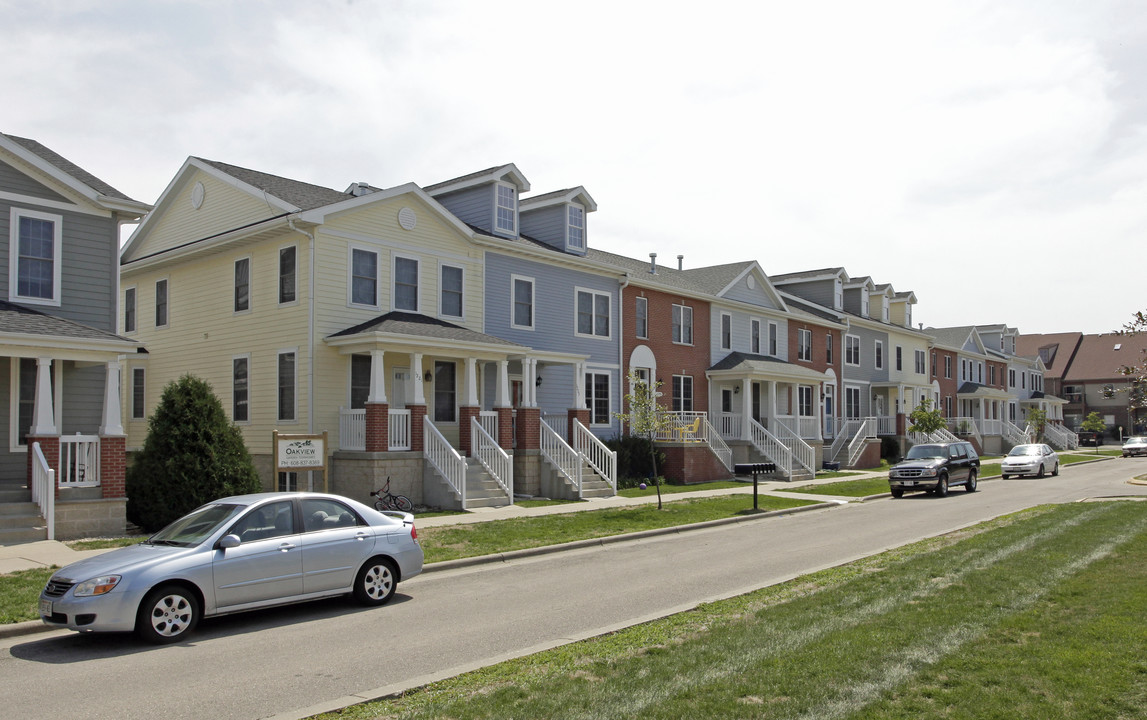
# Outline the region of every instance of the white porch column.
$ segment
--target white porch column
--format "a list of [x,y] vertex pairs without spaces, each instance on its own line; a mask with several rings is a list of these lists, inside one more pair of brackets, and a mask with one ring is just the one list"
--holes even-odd
[[374,349],[371,353],[371,368],[369,392],[367,402],[374,403],[387,403],[387,399],[385,390],[386,382],[384,367],[384,351],[379,349]]
[[526,398],[523,402],[526,407],[537,407],[537,358],[528,358],[523,361],[526,365],[525,380],[525,394]]
[[423,357],[422,353],[411,353],[411,362],[412,404],[425,406],[426,402],[424,390],[423,369],[422,365]]
[[742,435],[741,440],[747,441],[752,439],[750,424],[751,417],[752,398],[750,397],[751,385],[751,380],[748,376],[741,380],[742,408]]
[[54,405],[51,380],[51,358],[39,357],[37,361],[37,375],[34,402],[33,424],[29,434],[37,436],[49,436],[59,434],[54,418]]
[[766,407],[766,417],[769,421],[769,429],[772,433],[776,428],[777,406],[777,382],[774,380],[769,380],[769,401]]
[[578,409],[586,408],[585,389],[584,385],[585,381],[585,364],[581,362],[574,363],[574,403],[573,408]]
[[498,360],[497,392],[497,401],[494,407],[512,407],[509,392],[508,365],[508,360]]
[[[823,403],[824,383],[820,383],[812,386],[811,392],[813,393],[812,403],[813,409],[813,415],[815,419],[816,434],[815,439],[823,442],[823,431],[824,427],[823,412]],[[818,395],[820,397],[818,402]]]
[[118,360],[107,363],[107,369],[103,407],[103,419],[98,433],[102,436],[108,436],[125,435],[122,424],[122,413],[120,395],[120,376],[121,364]]
[[463,405],[473,407],[479,407],[479,396],[477,383],[476,362],[476,358],[472,357],[466,357],[465,374],[466,399]]

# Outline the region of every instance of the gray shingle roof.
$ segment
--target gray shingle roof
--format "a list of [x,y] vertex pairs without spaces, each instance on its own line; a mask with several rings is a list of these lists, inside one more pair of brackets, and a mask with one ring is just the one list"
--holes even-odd
[[457,177],[422,187],[428,194],[432,194],[439,189],[453,184],[488,175],[501,168],[507,165],[498,165]]
[[962,349],[970,334],[973,329],[973,326],[961,326],[963,327],[939,328],[934,328],[930,327],[926,328],[924,332],[933,336],[938,344],[948,347]]
[[823,268],[775,275],[771,275],[770,278],[774,283],[790,280],[797,280],[824,276],[829,275],[834,275],[844,270],[844,267],[832,267],[830,268]]
[[370,332],[388,333],[418,337],[502,346],[508,349],[515,348],[526,349],[525,346],[482,333],[438,319],[415,313],[393,311],[333,334],[329,337],[345,337]]
[[0,300],[0,334],[16,334],[87,340],[118,340],[134,344],[135,341],[73,321],[48,314],[9,302]]
[[700,269],[681,271],[658,262],[656,274],[650,273],[650,262],[590,248],[586,254],[587,259],[610,265],[629,272],[634,281],[648,281],[689,292],[712,295],[726,286],[722,285],[715,290],[712,288],[720,271],[712,274],[697,272]]
[[103,195],[132,202],[137,202],[116,189],[40,143],[31,139],[5,134],[7,138],[73,178]]
[[354,196],[347,193],[316,185],[286,178],[203,158],[195,158],[202,162],[266,193],[302,210],[309,210],[347,200]]

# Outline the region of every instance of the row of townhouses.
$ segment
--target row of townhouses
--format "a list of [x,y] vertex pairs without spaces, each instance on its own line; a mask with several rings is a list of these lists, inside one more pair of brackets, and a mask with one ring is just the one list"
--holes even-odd
[[[328,488],[361,499],[385,477],[417,503],[454,508],[513,502],[514,493],[574,497],[616,492],[616,457],[602,441],[619,435],[631,376],[658,386],[673,425],[659,436],[669,478],[691,482],[729,476],[737,462],[773,462],[782,477],[813,475],[828,462],[858,467],[878,463],[883,436],[910,443],[906,415],[925,398],[935,403],[950,423],[943,435],[969,438],[985,452],[1000,452],[1028,437],[1027,414],[1037,408],[1052,418],[1049,440],[1067,448],[1075,436],[1061,429],[1064,401],[1044,391],[1045,360],[1019,351],[1017,330],[1003,325],[927,328],[913,322],[914,293],[835,267],[771,276],[754,260],[704,267],[615,254],[592,246],[589,218],[598,206],[584,186],[536,192],[513,163],[429,185],[378,186],[359,181],[340,191],[197,157],[188,158],[153,206],[132,200],[33,140],[0,135],[0,222],[7,222],[7,301],[0,301],[8,374],[8,449],[2,456],[5,487],[14,492],[38,474],[54,471],[64,534],[80,532],[96,513],[122,527],[124,456],[143,445],[150,415],[165,385],[187,372],[208,380],[243,433],[268,490],[321,489],[320,473],[276,472],[272,433],[327,434]],[[117,231],[124,222],[140,223],[121,251]]]

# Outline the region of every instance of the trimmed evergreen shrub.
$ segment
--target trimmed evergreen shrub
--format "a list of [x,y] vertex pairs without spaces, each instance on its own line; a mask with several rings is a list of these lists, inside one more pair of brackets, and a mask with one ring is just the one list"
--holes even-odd
[[127,518],[148,532],[156,531],[201,505],[219,498],[262,491],[261,484],[239,428],[230,422],[208,383],[191,375],[187,375],[167,385],[151,418],[145,443],[126,472]]
[[[617,452],[617,472],[619,488],[635,487],[641,482],[648,482],[652,475],[653,469],[651,465],[650,441],[646,438],[634,435],[614,436],[616,437],[605,441],[606,447]],[[659,467],[663,466],[666,460],[664,453],[657,451],[657,461]]]

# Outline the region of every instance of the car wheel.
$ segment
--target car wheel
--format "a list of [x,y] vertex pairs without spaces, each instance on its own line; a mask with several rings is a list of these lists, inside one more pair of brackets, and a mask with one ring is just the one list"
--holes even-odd
[[149,592],[138,609],[136,628],[137,634],[146,641],[157,644],[165,644],[178,641],[190,633],[196,627],[200,614],[199,602],[195,595],[186,588],[178,585],[162,585]]
[[949,491],[948,480],[948,475],[941,475],[936,489],[936,494],[940,497],[946,497]]
[[359,571],[356,578],[354,589],[354,595],[357,601],[365,605],[382,605],[390,600],[396,590],[398,574],[394,564],[391,560],[384,558],[372,558],[365,563]]
[[1007,474],[1001,474],[1001,479],[1006,480],[1007,478],[1008,480],[1010,476]]
[[1058,476],[1060,467],[1058,460],[1053,467],[1052,473],[1050,473],[1054,476]]
[[904,490],[901,488],[894,488],[890,490],[892,498],[902,498],[904,494]]
[[1041,478],[1045,477],[1045,469],[1043,463],[1041,462],[1039,469],[1036,475],[1037,478]]
[[977,491],[977,473],[975,469],[971,470],[967,481],[965,485],[965,490],[970,493]]

